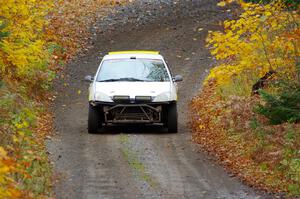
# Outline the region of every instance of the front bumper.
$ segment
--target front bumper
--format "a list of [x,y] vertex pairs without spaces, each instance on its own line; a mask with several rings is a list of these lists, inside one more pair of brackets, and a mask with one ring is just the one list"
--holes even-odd
[[164,119],[164,112],[166,106],[172,102],[161,102],[157,103],[153,102],[145,103],[121,103],[101,102],[97,101],[95,102],[89,102],[94,106],[99,106],[103,115],[103,122],[107,124],[122,124],[139,123],[144,124],[159,123],[163,123]]

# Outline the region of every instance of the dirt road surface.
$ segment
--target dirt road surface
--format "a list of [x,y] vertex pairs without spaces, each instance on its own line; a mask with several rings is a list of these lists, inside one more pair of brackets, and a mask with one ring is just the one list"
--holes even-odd
[[[197,93],[204,78],[214,62],[205,47],[205,40],[208,30],[214,30],[219,28],[218,22],[231,17],[230,13],[217,7],[215,0],[180,0],[176,1],[162,0],[152,1],[136,0],[135,3],[122,7],[118,7],[105,18],[100,20],[91,30],[94,35],[91,48],[84,55],[80,55],[71,62],[67,67],[64,78],[57,81],[55,88],[58,96],[53,108],[55,115],[55,127],[57,134],[53,140],[48,143],[48,148],[55,166],[55,171],[59,177],[59,182],[55,186],[55,193],[57,198],[84,199],[119,199],[161,198],[166,199],[197,198],[265,198],[226,173],[223,168],[217,165],[206,155],[199,151],[199,147],[191,142],[191,134],[188,123],[188,103]],[[181,74],[185,80],[179,84],[179,134],[169,134],[157,127],[145,127],[141,126],[104,128],[98,135],[88,135],[87,130],[87,119],[88,107],[87,90],[88,86],[83,80],[84,76],[95,73],[103,55],[109,51],[130,49],[159,50],[165,57],[171,67],[173,74]]]

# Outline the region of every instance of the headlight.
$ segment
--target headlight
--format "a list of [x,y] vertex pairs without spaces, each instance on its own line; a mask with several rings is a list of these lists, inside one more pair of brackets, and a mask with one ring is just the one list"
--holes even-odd
[[154,98],[153,102],[158,102],[171,101],[171,93],[169,92],[165,92],[163,93],[162,93],[158,95]]
[[94,100],[96,101],[109,102],[113,102],[113,100],[107,95],[101,92],[96,92],[94,96]]

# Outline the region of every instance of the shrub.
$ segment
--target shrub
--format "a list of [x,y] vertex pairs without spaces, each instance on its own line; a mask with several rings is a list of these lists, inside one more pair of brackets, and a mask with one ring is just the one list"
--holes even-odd
[[260,105],[256,108],[256,112],[263,115],[269,119],[271,124],[278,124],[286,122],[299,122],[300,120],[300,87],[295,87],[297,88],[291,88],[283,91],[277,95],[275,94],[270,94],[265,91],[260,91],[261,96],[266,103],[264,105]]

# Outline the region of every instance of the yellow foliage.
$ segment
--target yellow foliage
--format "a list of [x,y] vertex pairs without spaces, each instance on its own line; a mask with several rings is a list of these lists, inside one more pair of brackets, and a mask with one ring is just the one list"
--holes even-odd
[[0,198],[17,198],[21,195],[20,194],[11,184],[12,180],[8,177],[9,173],[12,169],[12,164],[8,156],[7,157],[7,153],[1,146],[0,149]]
[[222,7],[226,5],[226,2],[224,1],[222,1],[217,4],[217,5]]
[[219,65],[212,70],[206,80],[215,79],[218,85],[228,84],[232,83],[233,77],[249,73],[254,74],[258,79],[263,76],[269,71],[275,71],[280,76],[292,78],[296,69],[297,58],[300,54],[299,47],[300,39],[295,36],[288,36],[288,34],[299,31],[299,25],[300,19],[299,15],[295,12],[286,11],[282,3],[278,2],[273,3],[262,6],[258,4],[246,3],[239,1],[244,11],[237,20],[225,21],[223,24],[224,28],[224,32],[218,31],[210,32],[207,41],[212,53],[220,63]]
[[29,75],[33,75],[34,70],[42,70],[46,67],[44,63],[48,55],[45,49],[45,42],[43,36],[43,30],[46,23],[46,16],[51,6],[50,0],[8,0],[4,1],[0,1],[0,11],[1,15],[0,22],[4,27],[0,33],[8,33],[8,35],[2,38],[0,56],[1,63],[0,64],[0,73],[2,77],[18,78],[25,77]]
[[[42,198],[50,196],[51,186],[51,169],[45,149],[44,142],[46,134],[50,133],[51,120],[47,119],[47,129],[40,121],[45,115],[44,111],[38,119],[35,113],[40,111],[39,106],[44,103],[43,98],[48,99],[43,92],[50,86],[56,72],[66,59],[82,48],[89,37],[89,28],[99,17],[99,9],[104,6],[110,6],[123,3],[127,0],[54,0],[0,0],[0,118],[0,187],[0,198]],[[39,128],[34,127],[37,121]]]

